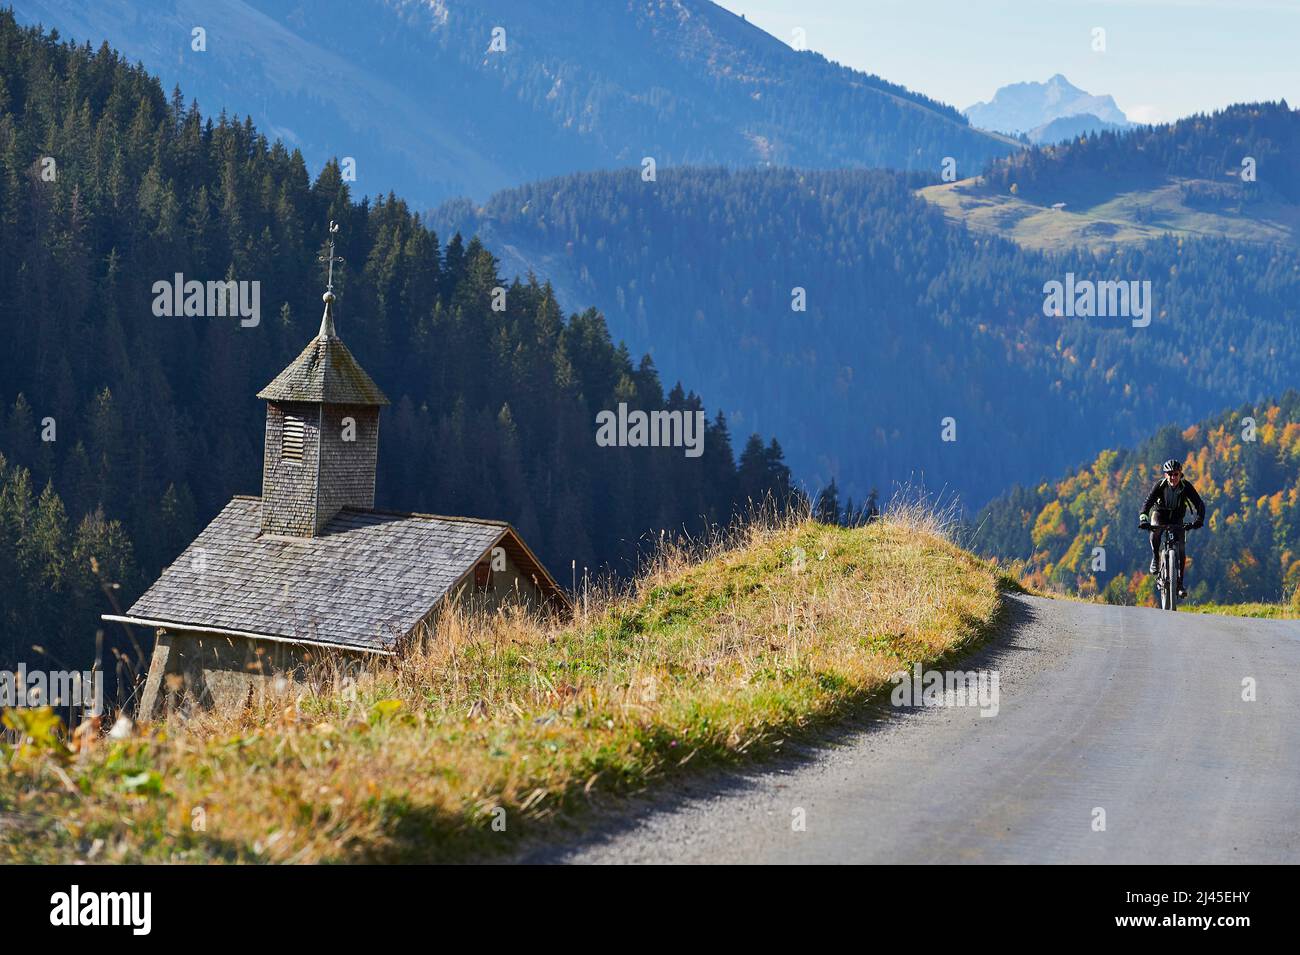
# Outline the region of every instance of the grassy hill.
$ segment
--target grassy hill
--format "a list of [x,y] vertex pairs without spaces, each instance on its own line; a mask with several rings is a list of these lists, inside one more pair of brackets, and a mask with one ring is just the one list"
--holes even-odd
[[1178,237],[1221,237],[1236,241],[1300,245],[1300,205],[1279,199],[1209,209],[1197,206],[1190,197],[1211,185],[1206,180],[1172,179],[1151,187],[1102,197],[1081,197],[1081,201],[1069,201],[1074,194],[1067,187],[1052,196],[1051,204],[988,191],[977,176],[959,182],[929,186],[918,190],[919,195],[943,211],[950,221],[963,224],[976,233],[995,235],[1009,239],[1028,249],[1056,252],[1080,246],[1101,252],[1114,245],[1152,240],[1168,233]]
[[[1135,449],[1103,451],[1089,464],[1032,488],[1016,488],[991,503],[976,519],[973,542],[980,552],[1020,561],[1018,571],[1028,585],[1102,597],[1113,603],[1150,603],[1152,582],[1148,572],[1149,550],[1146,537],[1136,530],[1137,514],[1165,459],[1182,459],[1187,476],[1205,500],[1209,515],[1205,528],[1189,535],[1189,593],[1192,603],[1239,604],[1247,602],[1275,605],[1292,600],[1300,586],[1300,393],[1288,392],[1280,398],[1234,409],[1187,427],[1165,427]],[[1097,547],[1105,549],[1105,568],[1094,569]]]
[[974,231],[1009,238],[1027,248],[1045,250],[1082,246],[1100,250],[1118,244],[1145,241],[1168,233],[1181,237],[1222,237],[1240,241],[1300,244],[1300,161],[1300,114],[1283,103],[1240,104],[1210,115],[1198,115],[1170,124],[1075,137],[1071,142],[1025,150],[991,163],[980,176],[918,190],[922,197]]
[[664,552],[627,594],[602,596],[569,625],[506,615],[484,619],[449,613],[418,647],[361,678],[354,692],[334,690],[326,663],[313,678],[315,689],[289,684],[244,708],[177,718],[115,740],[79,733],[75,754],[49,711],[8,711],[9,740],[0,756],[0,858],[5,861],[196,862],[437,861],[501,850],[559,818],[575,818],[590,798],[633,790],[668,776],[771,752],[792,736],[846,713],[889,685],[887,677],[917,661],[937,661],[985,636],[1000,608],[998,573],[941,537],[934,523],[903,513],[855,530],[802,521],[748,527],[699,556]]

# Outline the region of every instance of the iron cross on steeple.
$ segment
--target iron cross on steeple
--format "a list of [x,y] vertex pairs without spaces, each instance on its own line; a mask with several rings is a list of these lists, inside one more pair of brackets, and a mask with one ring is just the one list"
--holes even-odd
[[335,255],[335,236],[339,230],[338,224],[331,220],[329,226],[328,250],[327,254],[319,256],[319,261],[328,263],[328,271],[327,288],[321,297],[325,304],[318,339],[326,341],[337,337],[334,324],[332,308],[335,298],[333,291],[333,270],[335,262],[344,262],[343,257]]
[[345,261],[343,257],[334,254],[335,244],[334,236],[339,232],[339,225],[331,220],[329,226],[328,253],[317,257],[319,261],[328,263],[327,293],[332,293],[332,281],[334,262],[341,263]]

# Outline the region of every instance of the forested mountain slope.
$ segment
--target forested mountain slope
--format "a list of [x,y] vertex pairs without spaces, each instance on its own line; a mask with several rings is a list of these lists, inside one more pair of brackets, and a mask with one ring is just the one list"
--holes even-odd
[[[1160,464],[1171,457],[1183,461],[1186,476],[1205,500],[1209,517],[1204,529],[1189,534],[1189,582],[1192,600],[1221,602],[1270,601],[1293,597],[1300,582],[1300,393],[1288,391],[1281,398],[1243,406],[1186,427],[1167,426],[1133,449],[1103,451],[1091,463],[1037,486],[1016,488],[991,503],[974,521],[972,543],[982,552],[1024,561],[1028,582],[1086,594],[1101,592],[1112,603],[1151,602],[1148,536],[1137,531],[1137,517],[1148,492],[1159,477]],[[1104,548],[1104,569],[1097,569],[1096,548]]]
[[[398,198],[356,203],[332,163],[312,183],[301,155],[269,142],[251,123],[214,122],[166,97],[155,79],[110,51],[68,47],[0,15],[0,294],[6,342],[0,353],[0,536],[0,663],[38,642],[79,666],[87,664],[99,611],[110,608],[88,568],[92,556],[124,606],[234,493],[260,493],[265,408],[255,396],[317,333],[324,276],[317,258],[327,223],[335,219],[346,264],[335,276],[339,334],[393,402],[380,423],[378,506],[510,520],[564,583],[572,565],[624,569],[643,535],[727,520],[741,501],[789,488],[779,446],[752,438],[738,470],[724,420],[711,415],[701,457],[687,457],[682,448],[600,447],[595,440],[595,414],[625,401],[631,408],[703,410],[699,398],[678,386],[665,394],[653,365],[612,343],[601,315],[590,309],[566,319],[547,285],[502,282],[493,255],[477,241],[441,240]],[[158,316],[154,284],[183,279],[258,282],[258,318]],[[492,308],[497,286],[508,285],[503,312]]]
[[[687,169],[663,171],[653,183],[631,171],[573,175],[502,192],[481,207],[449,203],[435,220],[477,234],[504,253],[506,272],[534,270],[553,281],[563,301],[593,302],[603,309],[615,334],[652,353],[658,366],[699,384],[705,399],[722,407],[737,430],[770,429],[781,436],[794,469],[814,487],[837,478],[841,491],[861,501],[869,489],[912,477],[957,493],[976,508],[1014,483],[1036,482],[1107,446],[1140,440],[1157,422],[1194,420],[1229,405],[1281,392],[1300,377],[1300,258],[1293,249],[1224,241],[1160,239],[1141,245],[1042,254],[956,227],[912,192],[907,178],[883,172]],[[1150,325],[1134,327],[1132,318],[1067,315],[1045,307],[1045,285],[1073,274],[1080,281],[1150,282]],[[955,441],[943,441],[945,418],[955,421]],[[807,311],[795,310],[801,288]]]

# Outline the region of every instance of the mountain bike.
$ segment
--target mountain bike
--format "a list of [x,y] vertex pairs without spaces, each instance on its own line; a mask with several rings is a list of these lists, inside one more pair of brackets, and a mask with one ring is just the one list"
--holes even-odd
[[[1158,556],[1158,574],[1156,584],[1161,610],[1176,611],[1178,603],[1178,575],[1179,563],[1177,525],[1167,522],[1152,521],[1150,527],[1161,532]],[[1183,522],[1184,540],[1187,532],[1195,526],[1190,522]]]

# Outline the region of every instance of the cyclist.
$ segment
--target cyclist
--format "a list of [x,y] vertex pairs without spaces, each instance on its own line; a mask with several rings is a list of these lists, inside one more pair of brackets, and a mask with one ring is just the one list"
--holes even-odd
[[1175,528],[1179,564],[1178,597],[1186,597],[1186,592],[1182,582],[1185,563],[1185,530],[1183,524],[1188,504],[1195,510],[1196,518],[1191,526],[1195,529],[1203,527],[1206,512],[1203,500],[1190,482],[1184,479],[1181,462],[1171,458],[1162,465],[1163,476],[1148,495],[1139,518],[1140,528],[1150,531],[1150,542],[1152,554],[1150,572],[1155,575],[1158,571],[1158,554],[1161,531],[1151,523],[1150,517],[1153,510],[1158,508],[1162,513],[1162,523],[1171,523]]

